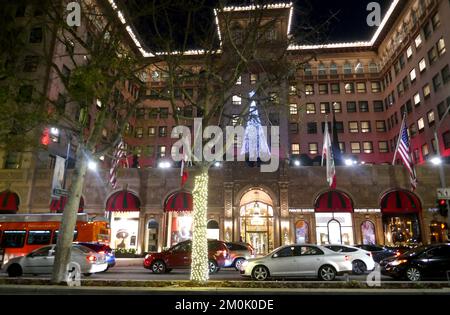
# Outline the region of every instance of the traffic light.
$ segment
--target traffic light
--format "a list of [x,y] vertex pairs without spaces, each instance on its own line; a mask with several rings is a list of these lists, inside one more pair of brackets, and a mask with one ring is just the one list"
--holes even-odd
[[443,199],[439,199],[438,201],[437,199],[437,206],[440,214],[445,217],[446,216],[448,215],[448,209],[447,200]]

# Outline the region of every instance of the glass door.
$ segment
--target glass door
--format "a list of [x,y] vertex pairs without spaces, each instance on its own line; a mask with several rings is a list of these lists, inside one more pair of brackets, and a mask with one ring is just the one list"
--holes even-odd
[[264,255],[268,253],[269,246],[268,241],[268,233],[266,232],[247,232],[246,235],[246,240],[252,245],[256,252],[256,255]]

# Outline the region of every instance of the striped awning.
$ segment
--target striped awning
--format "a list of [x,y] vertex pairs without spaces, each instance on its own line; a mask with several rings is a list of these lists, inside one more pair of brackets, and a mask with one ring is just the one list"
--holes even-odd
[[7,190],[0,192],[0,213],[6,214],[11,213],[15,213],[18,211],[20,202],[19,197],[17,194],[11,191]]
[[350,197],[346,194],[340,191],[335,190],[331,190],[322,194],[316,199],[315,206],[315,212],[353,212],[353,203]]
[[193,210],[193,198],[191,193],[186,191],[178,191],[167,198],[164,209],[165,212],[189,212]]
[[140,201],[138,197],[129,191],[123,190],[124,191],[119,191],[110,196],[107,202],[106,207],[106,211],[121,211],[125,212],[130,211],[140,211]]
[[[58,199],[56,198],[52,199],[50,206],[50,209],[52,212],[61,213],[64,211],[65,206],[67,202],[67,198],[66,196],[62,196]],[[78,213],[82,213],[84,210],[84,200],[81,196],[78,211]]]
[[416,195],[411,192],[404,190],[395,190],[387,193],[382,197],[381,202],[381,209],[382,213],[387,214],[399,214],[414,213],[418,213],[422,210],[420,201]]

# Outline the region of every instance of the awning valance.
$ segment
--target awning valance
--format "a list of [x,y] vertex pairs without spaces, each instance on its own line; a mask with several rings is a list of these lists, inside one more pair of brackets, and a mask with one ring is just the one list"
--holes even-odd
[[165,212],[181,212],[192,211],[193,209],[193,198],[191,193],[186,191],[179,191],[175,193],[174,193],[167,198],[164,209]]
[[387,193],[382,197],[381,204],[381,209],[382,213],[387,214],[395,214],[418,213],[421,211],[421,204],[417,196],[411,192],[404,190],[395,190]]
[[331,190],[322,194],[316,199],[315,206],[315,212],[353,212],[353,203],[348,195],[340,191],[335,190]]
[[15,213],[18,211],[20,202],[19,198],[17,194],[11,191],[7,190],[0,192],[0,212],[4,214],[11,213]]
[[140,201],[138,197],[132,193],[128,191],[122,190],[124,191],[119,191],[111,195],[107,201],[106,207],[106,211],[140,211]]

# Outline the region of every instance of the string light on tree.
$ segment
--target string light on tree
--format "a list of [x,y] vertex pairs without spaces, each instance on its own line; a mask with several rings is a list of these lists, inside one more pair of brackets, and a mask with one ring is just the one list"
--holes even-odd
[[196,282],[203,283],[207,282],[209,278],[208,257],[207,224],[207,211],[208,189],[208,170],[203,170],[200,174],[195,177],[194,188],[193,192],[194,206],[193,217],[194,215],[193,226],[193,231],[191,259],[191,280]]

